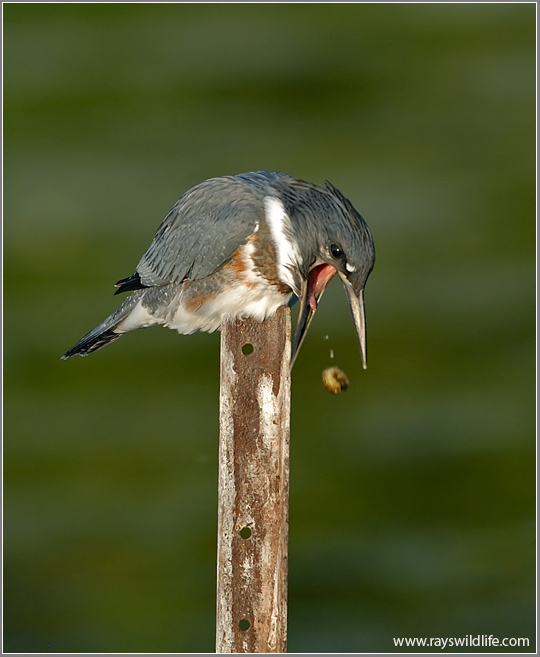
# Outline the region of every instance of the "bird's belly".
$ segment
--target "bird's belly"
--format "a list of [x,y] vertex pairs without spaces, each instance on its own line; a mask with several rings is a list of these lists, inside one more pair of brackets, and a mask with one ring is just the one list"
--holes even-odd
[[181,303],[170,320],[164,324],[170,328],[184,334],[200,331],[212,332],[220,328],[223,316],[228,315],[232,317],[250,317],[261,321],[274,314],[281,305],[287,304],[292,295],[283,294],[269,286],[256,285],[250,286],[239,285],[225,290],[201,303],[197,308],[192,309],[190,303]]

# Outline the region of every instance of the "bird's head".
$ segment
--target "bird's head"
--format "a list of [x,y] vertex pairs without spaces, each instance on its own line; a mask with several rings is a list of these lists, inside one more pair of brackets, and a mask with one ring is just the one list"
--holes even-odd
[[313,196],[310,205],[310,222],[301,221],[299,227],[299,235],[304,237],[302,255],[301,307],[293,343],[291,367],[295,359],[321,297],[329,281],[337,273],[341,279],[347,294],[359,343],[363,367],[367,368],[366,328],[364,306],[364,288],[375,261],[375,252],[373,240],[369,229],[365,221],[352,205],[334,186],[327,182],[324,188],[317,188],[312,191]]

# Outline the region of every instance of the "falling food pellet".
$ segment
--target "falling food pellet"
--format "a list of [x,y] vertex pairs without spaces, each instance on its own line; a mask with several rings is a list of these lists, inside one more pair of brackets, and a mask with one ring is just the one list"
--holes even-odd
[[330,358],[333,359],[334,357],[334,350],[332,349],[330,349]]
[[344,371],[337,367],[333,366],[325,369],[322,374],[322,379],[324,387],[333,394],[339,394],[348,388],[349,384],[349,380]]

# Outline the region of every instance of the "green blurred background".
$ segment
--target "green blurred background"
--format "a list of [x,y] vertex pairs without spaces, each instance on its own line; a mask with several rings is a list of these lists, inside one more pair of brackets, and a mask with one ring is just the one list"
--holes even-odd
[[[535,4],[210,4],[17,4],[4,5],[5,413],[4,651],[9,652],[212,652],[214,648],[219,334],[184,337],[163,329],[137,332],[89,358],[61,362],[59,356],[118,305],[112,284],[131,273],[165,214],[184,191],[207,177],[259,169],[283,171],[319,184],[328,178],[350,198],[369,223],[376,241],[377,263],[367,287],[369,369],[363,373],[344,291],[337,281],[327,291],[294,370],[291,463],[289,642],[290,652],[393,652],[393,637],[447,637],[484,634],[529,638],[535,650]],[[320,385],[321,370],[333,362],[346,370],[352,382],[346,394],[334,398]]]

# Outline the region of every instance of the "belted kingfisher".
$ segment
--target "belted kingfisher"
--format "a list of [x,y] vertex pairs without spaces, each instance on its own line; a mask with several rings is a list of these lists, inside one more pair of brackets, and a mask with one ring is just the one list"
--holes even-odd
[[118,281],[116,293],[132,292],[117,310],[86,335],[62,357],[85,356],[105,346],[130,331],[161,324],[182,334],[219,329],[223,316],[251,317],[261,321],[274,314],[279,307],[299,298],[301,303],[291,354],[291,368],[327,284],[336,273],[340,276],[348,296],[358,338],[363,366],[366,367],[366,336],[363,293],[367,279],[374,265],[374,244],[368,226],[349,201],[329,181],[322,187],[279,173],[258,171],[209,179],[193,187],[181,197],[163,221],[150,245],[139,262],[133,275]]

